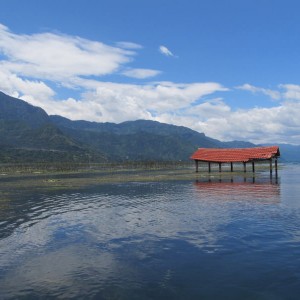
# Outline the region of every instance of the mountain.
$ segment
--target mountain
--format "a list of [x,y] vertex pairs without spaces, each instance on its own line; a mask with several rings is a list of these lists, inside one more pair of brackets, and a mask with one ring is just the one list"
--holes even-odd
[[22,100],[8,96],[0,92],[0,162],[36,162],[69,161],[87,161],[91,155],[99,160],[106,160],[105,154],[100,153],[95,153],[91,150],[63,133],[58,127],[54,125],[46,112],[41,108],[33,106]]
[[300,162],[300,145],[281,144],[278,144],[278,145],[280,149],[281,156],[280,160],[283,162]]
[[[58,116],[49,116],[53,123],[61,129],[63,133],[82,143],[92,146],[95,150],[100,151],[106,154],[109,160],[163,160],[168,161],[177,160],[188,160],[191,154],[199,147],[217,148],[224,147],[222,142],[205,136],[206,135],[182,126],[176,126],[153,121],[145,120],[129,121],[118,124],[110,123],[100,123],[84,121],[74,121]],[[233,144],[227,143],[229,147],[237,144],[241,147],[247,147],[254,144],[242,142],[230,142]]]
[[[101,123],[85,121],[73,121],[60,116],[49,116],[43,109],[31,105],[24,101],[6,95],[0,92],[0,162],[71,162],[140,161],[188,161],[191,154],[199,147],[218,148],[232,148],[255,147],[252,143],[240,141],[224,142],[208,137],[204,134],[182,126],[178,126],[147,120],[128,121],[119,124],[111,123]],[[300,162],[299,149],[286,145],[280,150],[285,161],[295,160]]]
[[22,100],[11,97],[1,92],[0,93],[0,120],[4,120],[12,124],[16,123],[25,125],[26,127],[35,128],[39,127],[44,124],[49,123],[49,117],[45,111],[41,108],[30,105],[26,102]]

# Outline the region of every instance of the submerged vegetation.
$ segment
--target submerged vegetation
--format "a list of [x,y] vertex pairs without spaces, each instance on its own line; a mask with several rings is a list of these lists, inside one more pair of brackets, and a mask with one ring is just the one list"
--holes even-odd
[[121,164],[55,164],[0,164],[0,184],[1,188],[0,195],[0,202],[3,204],[13,193],[36,193],[53,190],[75,190],[91,186],[96,186],[102,184],[120,184],[128,182],[145,182],[170,181],[189,181],[193,182],[204,181],[224,181],[241,180],[252,181],[263,173],[269,170],[268,165],[264,164],[259,165],[253,174],[249,169],[245,174],[242,170],[242,167],[236,166],[234,172],[230,172],[230,168],[225,166],[220,174],[217,165],[213,168],[210,174],[204,163],[199,169],[198,173],[195,172],[195,168],[193,162],[129,162]]

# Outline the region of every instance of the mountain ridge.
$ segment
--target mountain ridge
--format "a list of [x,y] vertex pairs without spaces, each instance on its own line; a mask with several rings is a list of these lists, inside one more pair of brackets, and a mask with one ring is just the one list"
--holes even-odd
[[[82,120],[74,121],[58,115],[48,115],[42,108],[34,106],[22,100],[12,97],[0,92],[0,162],[47,162],[51,161],[84,162],[133,161],[188,161],[192,153],[199,147],[216,148],[234,148],[255,147],[256,145],[249,142],[239,141],[224,142],[208,137],[204,134],[183,126],[179,126],[148,120],[127,121],[122,123],[101,123]],[[293,159],[299,159],[295,150],[292,155]],[[289,155],[285,155],[287,162]]]

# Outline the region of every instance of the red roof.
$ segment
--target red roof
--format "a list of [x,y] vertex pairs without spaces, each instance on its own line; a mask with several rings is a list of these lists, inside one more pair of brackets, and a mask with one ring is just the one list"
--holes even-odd
[[279,147],[277,146],[271,146],[267,147],[245,148],[215,149],[217,148],[199,148],[191,157],[191,159],[195,160],[211,162],[219,162],[223,163],[234,162],[247,162],[255,160],[264,160],[280,156]]

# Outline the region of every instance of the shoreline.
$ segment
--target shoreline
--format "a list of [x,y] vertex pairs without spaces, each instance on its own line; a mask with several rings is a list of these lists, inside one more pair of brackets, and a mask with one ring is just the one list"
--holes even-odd
[[267,176],[268,166],[260,166],[255,173],[249,171],[245,173],[240,170],[232,172],[229,170],[224,170],[220,173],[215,168],[210,173],[204,169],[200,169],[197,174],[193,165],[186,166],[168,167],[164,166],[159,168],[128,168],[122,167],[95,169],[82,169],[74,171],[48,171],[36,170],[26,171],[15,171],[6,173],[0,172],[0,201],[8,195],[17,192],[29,192],[38,193],[50,191],[81,189],[106,184],[119,184],[133,182],[147,182],[180,181],[207,182],[211,181],[222,182],[229,182],[234,180],[251,182],[261,178],[271,178]]

